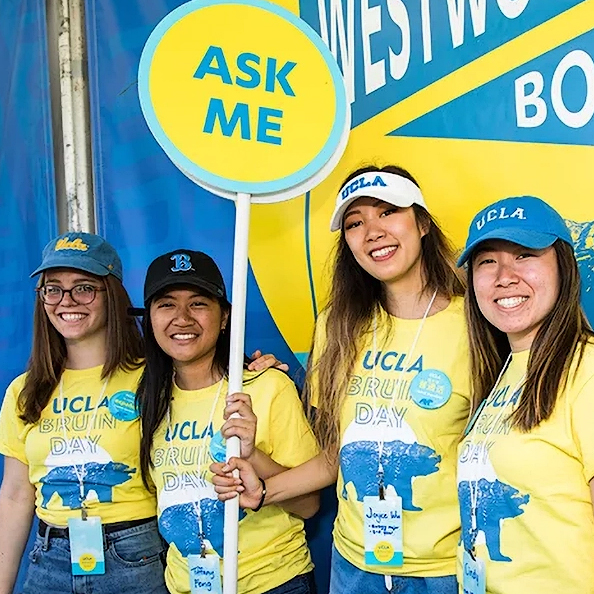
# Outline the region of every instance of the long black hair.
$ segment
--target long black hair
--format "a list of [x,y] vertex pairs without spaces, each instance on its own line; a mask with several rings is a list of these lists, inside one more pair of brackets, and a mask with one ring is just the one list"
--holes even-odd
[[[150,480],[150,468],[152,467],[151,452],[153,436],[165,418],[171,402],[173,385],[174,370],[172,358],[163,351],[155,338],[150,317],[150,303],[147,303],[142,323],[145,340],[145,356],[146,366],[137,391],[137,403],[140,415],[142,433],[140,447],[140,465],[143,482],[148,489],[151,485]],[[220,331],[216,344],[212,370],[225,377],[228,377],[228,368],[230,349],[230,332],[226,329]],[[225,300],[218,299],[223,315],[230,312],[230,304]],[[151,300],[151,302],[160,297],[166,289],[164,289]]]

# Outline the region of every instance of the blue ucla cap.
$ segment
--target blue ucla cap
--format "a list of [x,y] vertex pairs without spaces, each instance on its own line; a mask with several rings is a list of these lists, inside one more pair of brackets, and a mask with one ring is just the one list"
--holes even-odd
[[559,238],[573,247],[571,235],[563,219],[558,212],[541,199],[530,196],[506,198],[490,205],[478,213],[474,218],[469,228],[468,236],[465,248],[458,260],[458,266],[462,266],[471,256],[473,250],[482,242],[489,239],[506,240],[531,249],[543,249],[552,245]]
[[33,277],[48,269],[57,268],[72,268],[100,276],[106,276],[110,274],[123,281],[122,263],[115,249],[104,239],[98,235],[81,232],[68,232],[50,241],[45,247],[42,254],[42,264],[29,276]]

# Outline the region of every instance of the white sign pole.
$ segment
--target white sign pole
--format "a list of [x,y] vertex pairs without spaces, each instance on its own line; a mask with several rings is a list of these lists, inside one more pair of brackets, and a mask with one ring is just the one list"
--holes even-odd
[[[248,247],[251,198],[250,194],[238,192],[236,200],[236,209],[234,247],[232,289],[232,304],[230,334],[229,387],[230,394],[242,391],[243,379],[245,323],[248,263]],[[223,594],[237,594],[238,564],[238,533],[239,499],[236,497],[225,502],[224,527],[223,582]],[[240,456],[240,438],[234,437],[227,440],[226,451],[226,459]]]
[[[222,35],[218,24],[228,18],[229,0],[191,0],[179,6],[160,21],[147,40],[140,59],[138,81],[140,103],[149,128],[170,159],[188,178],[212,193],[235,201],[236,208],[230,337],[229,393],[242,392],[243,375],[249,223],[251,203],[274,203],[302,195],[322,181],[335,167],[346,147],[350,128],[350,108],[341,72],[329,49],[313,29],[293,13],[267,0],[233,0],[234,14],[239,14]],[[212,68],[212,59],[229,59],[244,45],[258,51],[257,57],[272,56],[284,65],[270,84],[259,79],[257,85],[271,92],[263,106],[261,92],[251,96],[247,112],[231,111],[246,99],[243,89],[233,92]],[[237,594],[239,498],[233,498],[224,505],[223,594]],[[240,457],[239,438],[230,438],[227,443],[226,457]],[[239,114],[241,135],[235,133],[239,119],[228,132],[222,124],[229,113]],[[271,25],[283,32],[277,37],[268,36]],[[320,104],[326,107],[311,117]],[[243,41],[236,47],[238,35]],[[188,46],[190,37],[196,42]]]

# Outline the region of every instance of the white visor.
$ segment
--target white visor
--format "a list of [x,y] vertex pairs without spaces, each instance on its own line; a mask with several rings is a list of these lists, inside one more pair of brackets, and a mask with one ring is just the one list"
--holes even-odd
[[336,231],[341,229],[343,216],[349,205],[355,200],[361,197],[367,197],[376,198],[399,207],[409,207],[413,204],[417,204],[428,210],[421,192],[419,188],[407,178],[395,174],[382,172],[369,172],[360,175],[346,183],[341,189],[336,200],[336,205],[331,220],[330,231]]

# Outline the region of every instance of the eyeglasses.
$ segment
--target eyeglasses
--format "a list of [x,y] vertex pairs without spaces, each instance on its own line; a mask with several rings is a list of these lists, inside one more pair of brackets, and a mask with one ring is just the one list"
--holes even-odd
[[48,284],[36,289],[41,299],[45,304],[52,305],[56,305],[61,302],[65,294],[69,294],[72,300],[76,303],[82,305],[87,305],[93,302],[98,292],[107,290],[106,289],[87,284],[82,284],[76,285],[67,290],[57,285]]

